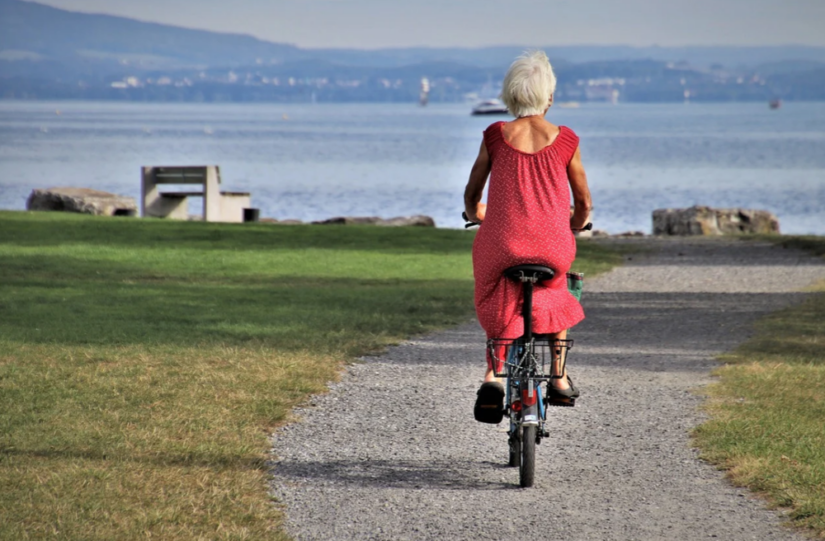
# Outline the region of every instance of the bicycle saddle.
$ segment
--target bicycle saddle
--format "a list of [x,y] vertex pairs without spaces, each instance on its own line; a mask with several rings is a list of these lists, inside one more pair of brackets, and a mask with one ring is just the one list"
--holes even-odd
[[522,281],[522,277],[531,279],[535,276],[535,283],[540,283],[544,281],[551,280],[555,274],[554,270],[546,266],[531,264],[512,266],[504,271],[504,276],[517,281]]

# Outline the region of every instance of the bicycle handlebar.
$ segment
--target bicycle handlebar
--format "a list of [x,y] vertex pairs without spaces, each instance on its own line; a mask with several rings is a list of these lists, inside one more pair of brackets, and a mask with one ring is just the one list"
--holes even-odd
[[464,226],[466,228],[465,229],[473,227],[478,226],[481,224],[479,223],[470,221],[468,216],[464,210],[462,213],[462,219],[466,222]]
[[[474,222],[470,221],[468,216],[464,210],[462,213],[462,217],[465,221],[465,229],[478,226],[481,224],[478,222]],[[583,228],[571,228],[573,232],[589,231],[592,230],[593,226],[592,222],[588,222]]]

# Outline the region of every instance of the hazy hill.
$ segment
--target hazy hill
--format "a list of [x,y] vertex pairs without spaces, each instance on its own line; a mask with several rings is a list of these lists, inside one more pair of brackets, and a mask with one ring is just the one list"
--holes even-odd
[[[635,47],[619,45],[593,45],[559,46],[548,45],[540,48],[545,50],[553,63],[581,63],[617,60],[655,60],[667,63],[686,62],[694,66],[704,68],[717,64],[730,68],[751,67],[761,64],[775,63],[790,59],[825,63],[825,47],[798,46],[742,47],[724,46],[650,47]],[[506,69],[515,57],[527,48],[522,46],[496,46],[479,48],[394,48],[371,50],[339,49],[305,49],[305,54],[322,56],[328,60],[354,66],[396,67],[409,64],[436,61],[445,61],[468,64],[484,68]]]
[[[0,0],[0,98],[33,99],[108,99],[182,101],[409,101],[417,98],[422,76],[430,79],[433,101],[462,100],[474,95],[492,96],[508,64],[525,48],[516,46],[476,48],[405,48],[370,50],[340,49],[303,49],[287,44],[271,43],[246,35],[219,33],[144,22],[126,18],[72,12],[22,0]],[[680,101],[687,95],[696,100],[787,99],[825,99],[825,47],[708,47],[546,46],[560,79],[559,100]]]
[[294,58],[299,49],[290,45],[270,43],[246,35],[217,33],[143,22],[121,17],[70,12],[35,3],[16,0],[0,0],[0,55],[7,60],[59,60],[65,63],[90,61],[98,61],[102,66],[108,63],[129,63],[144,67],[166,67],[223,65],[230,66],[253,64],[257,61],[278,62]]

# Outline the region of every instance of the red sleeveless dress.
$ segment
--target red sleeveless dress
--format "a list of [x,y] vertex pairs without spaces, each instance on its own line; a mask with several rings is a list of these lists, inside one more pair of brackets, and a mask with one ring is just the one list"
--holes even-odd
[[504,122],[496,122],[484,131],[484,140],[491,162],[486,215],[474,241],[473,258],[476,314],[488,338],[517,338],[524,332],[521,311],[521,285],[501,276],[507,267],[529,263],[545,265],[557,271],[554,280],[536,286],[533,299],[534,332],[542,334],[558,332],[571,327],[584,319],[584,312],[578,301],[567,291],[566,274],[575,258],[576,244],[570,226],[570,208],[571,200],[567,168],[578,147],[579,139],[570,128],[561,126],[559,135],[550,145],[533,154],[521,152],[504,141],[502,129]]

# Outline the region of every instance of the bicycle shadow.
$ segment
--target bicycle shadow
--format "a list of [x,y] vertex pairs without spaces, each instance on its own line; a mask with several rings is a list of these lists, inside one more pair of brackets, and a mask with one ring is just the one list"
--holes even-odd
[[506,464],[487,461],[453,460],[350,460],[296,461],[285,460],[274,462],[273,475],[282,482],[347,485],[366,488],[426,489],[455,490],[499,490],[517,487],[517,471],[515,475],[516,483],[490,480],[488,468],[506,469]]

